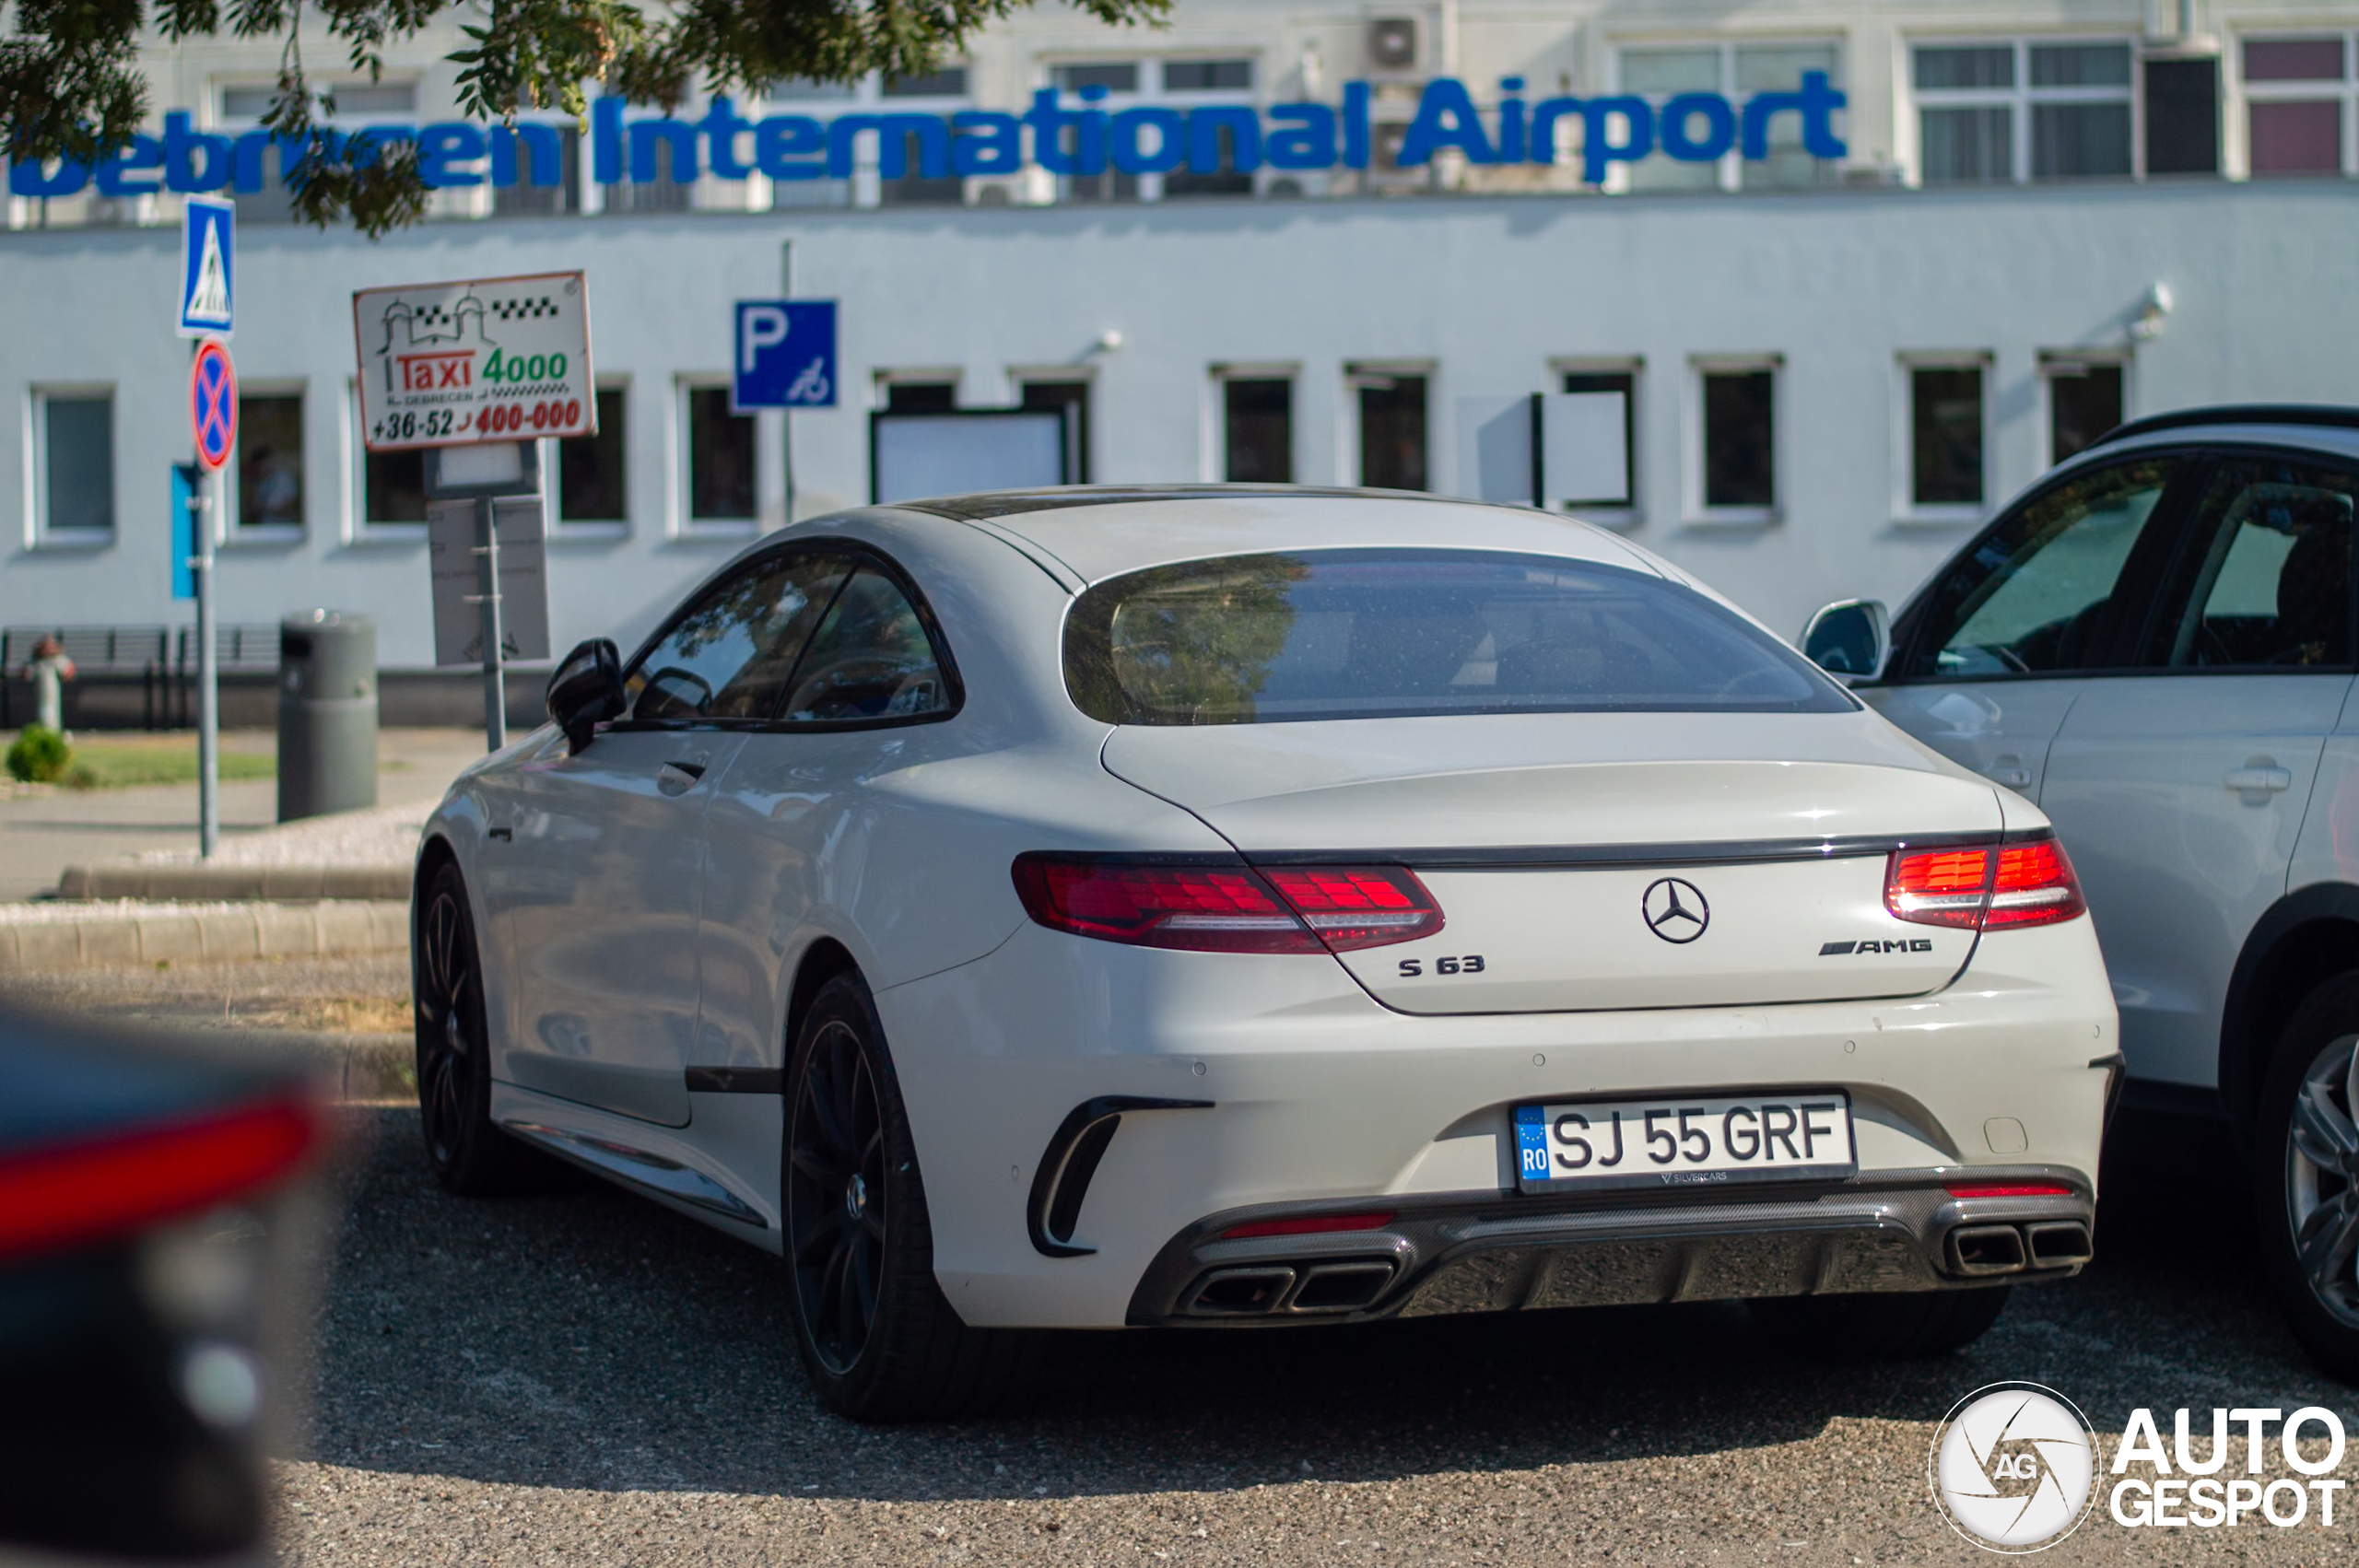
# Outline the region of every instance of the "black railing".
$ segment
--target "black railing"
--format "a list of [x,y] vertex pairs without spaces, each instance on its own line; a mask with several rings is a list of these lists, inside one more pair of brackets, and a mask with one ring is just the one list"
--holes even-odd
[[[194,626],[21,626],[0,628],[0,728],[12,728],[29,719],[29,664],[42,639],[54,637],[76,667],[76,681],[66,686],[68,722],[72,722],[75,685],[90,679],[119,687],[139,683],[143,727],[153,730],[182,728],[194,724],[199,646]],[[273,623],[216,626],[217,666],[226,675],[276,672],[279,659],[279,627]]]

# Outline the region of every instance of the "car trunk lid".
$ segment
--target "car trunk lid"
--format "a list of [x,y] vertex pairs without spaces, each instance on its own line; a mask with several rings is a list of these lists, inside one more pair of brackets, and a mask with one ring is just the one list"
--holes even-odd
[[1444,929],[1418,941],[1343,952],[1338,958],[1379,1001],[1405,1012],[1451,1013],[1743,1005],[1919,995],[1947,984],[1971,954],[1974,932],[1898,921],[1884,905],[1886,860],[1895,848],[1996,837],[2002,823],[1989,786],[1953,774],[1869,715],[1760,716],[1586,715],[1417,719],[1115,731],[1105,748],[1106,766],[1119,777],[1194,812],[1257,864],[1409,865],[1443,909]]

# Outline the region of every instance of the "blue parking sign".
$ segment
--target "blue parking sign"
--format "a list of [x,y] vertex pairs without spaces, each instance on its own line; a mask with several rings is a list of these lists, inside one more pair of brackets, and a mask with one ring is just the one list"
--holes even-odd
[[753,300],[735,302],[732,404],[734,413],[769,407],[831,407],[837,404],[837,301]]

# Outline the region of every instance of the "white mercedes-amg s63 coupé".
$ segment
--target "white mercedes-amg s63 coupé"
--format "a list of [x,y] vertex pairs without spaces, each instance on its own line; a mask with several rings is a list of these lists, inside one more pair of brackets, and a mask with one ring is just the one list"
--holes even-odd
[[1393,494],[1209,486],[1005,493],[866,508],[769,533],[712,576],[626,661],[603,639],[569,654],[549,685],[551,722],[469,769],[425,829],[414,899],[419,1086],[431,1168],[455,1192],[494,1191],[536,1145],[782,1256],[801,1354],[825,1403],[870,1421],[971,1410],[1021,1389],[1047,1328],[1299,1324],[1590,1304],[1744,1298],[1776,1328],[1864,1353],[1919,1353],[1967,1341],[1994,1319],[2011,1281],[2070,1275],[2089,1258],[2100,1134],[2118,1065],[2115,1009],[2071,866],[2036,807],[1919,745],[1685,573],[1601,529],[1543,512]]

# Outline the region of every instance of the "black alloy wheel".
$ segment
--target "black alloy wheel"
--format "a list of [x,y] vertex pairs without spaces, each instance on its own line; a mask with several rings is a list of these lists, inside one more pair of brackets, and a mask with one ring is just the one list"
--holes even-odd
[[2254,1179],[2265,1265],[2290,1325],[2308,1351],[2328,1371],[2347,1382],[2359,1382],[2359,972],[2324,982],[2297,1010],[2281,1036],[2270,1064],[2258,1106]]
[[445,860],[428,880],[413,927],[413,979],[417,1073],[423,1139],[430,1170],[442,1186],[456,1194],[476,1196],[508,1190],[515,1184],[525,1151],[488,1119],[490,1075],[480,960],[463,879],[456,865]]
[[844,973],[821,987],[799,1023],[788,1059],[781,1182],[785,1249],[793,1328],[804,1367],[821,1403],[837,1413],[869,1423],[952,1417],[1005,1407],[1029,1395],[1036,1384],[1042,1337],[1035,1333],[968,1328],[946,1300],[934,1275],[931,1220],[905,1103],[873,997],[857,973]]
[[796,1085],[788,1141],[786,1228],[798,1307],[818,1360],[839,1377],[851,1371],[866,1349],[876,1319],[883,1282],[889,1185],[886,1179],[884,1126],[875,1077],[851,1022],[829,1016],[812,1036]]

